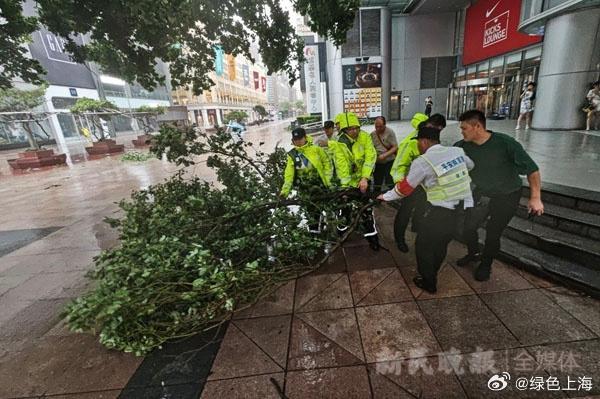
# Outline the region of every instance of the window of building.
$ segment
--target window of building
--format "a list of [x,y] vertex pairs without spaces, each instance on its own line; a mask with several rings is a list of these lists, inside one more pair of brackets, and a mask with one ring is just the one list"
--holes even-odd
[[496,57],[490,61],[490,75],[495,75],[502,74],[503,72],[504,61],[504,57]]
[[520,51],[519,53],[509,55],[505,57],[505,73],[508,75],[517,74],[521,67],[521,59],[522,55]]
[[350,57],[377,56],[381,56],[381,17],[380,9],[365,9],[356,13],[353,25],[346,35],[346,41],[342,46],[342,57],[346,58]]
[[452,81],[453,75],[452,71],[456,61],[455,57],[452,56],[448,57],[441,57],[421,58],[421,76],[420,89],[443,88],[447,87]]
[[64,137],[78,137],[79,134],[75,123],[73,115],[69,113],[58,113],[57,117],[60,127],[63,133]]
[[486,61],[479,64],[477,64],[477,75],[476,73],[477,78],[487,78],[489,74],[489,63],[490,62]]
[[356,12],[354,22],[351,28],[347,31],[346,36],[346,40],[342,47],[342,57],[351,57],[360,56],[360,13]]
[[476,67],[474,64],[473,66],[469,66],[467,69],[466,80],[471,80],[476,78]]
[[362,45],[362,56],[381,56],[381,43],[380,26],[381,22],[379,9],[361,10],[361,23]]

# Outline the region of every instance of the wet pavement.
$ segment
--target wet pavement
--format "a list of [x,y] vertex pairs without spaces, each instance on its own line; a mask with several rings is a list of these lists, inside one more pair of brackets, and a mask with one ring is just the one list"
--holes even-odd
[[[465,252],[460,244],[451,243],[448,259],[441,272],[439,292],[434,296],[422,292],[411,283],[416,271],[413,253],[399,254],[390,239],[393,209],[383,206],[377,212],[386,250],[374,253],[360,240],[350,243],[325,266],[312,275],[290,282],[254,307],[236,315],[227,328],[220,349],[216,346],[212,355],[202,355],[181,367],[160,365],[154,357],[140,358],[102,348],[93,335],[70,333],[59,317],[65,304],[90,288],[85,276],[94,256],[117,243],[114,232],[102,221],[104,217],[118,215],[117,202],[134,191],[161,181],[180,168],[157,159],[140,163],[120,161],[119,155],[18,175],[0,174],[0,238],[4,244],[0,253],[0,398],[48,397],[65,398],[172,398],[261,397],[279,397],[276,386],[288,397],[357,397],[470,397],[495,396],[486,386],[491,374],[509,371],[514,382],[518,375],[556,377],[566,384],[567,378],[594,377],[593,390],[561,391],[559,397],[600,395],[600,303],[498,262],[490,282],[476,283],[468,270],[455,266],[455,260]],[[519,138],[541,165],[544,180],[568,185],[551,159],[568,159],[567,164],[586,172],[572,183],[582,185],[598,174],[597,150],[584,162],[566,154],[584,154],[576,148],[598,149],[597,135],[571,132],[561,135],[567,147],[557,151],[544,136],[558,132],[522,131]],[[289,135],[280,123],[252,131],[246,138],[271,149],[277,142],[289,143]],[[215,178],[201,163],[190,172],[210,181]],[[534,392],[513,390],[498,397],[530,397]],[[163,388],[164,379],[155,377],[166,370],[178,376]],[[399,131],[409,133],[408,123],[390,123]],[[456,126],[450,125],[447,132],[459,138]],[[195,367],[206,369],[207,383]],[[539,397],[550,397],[547,392],[537,392]],[[175,355],[155,355],[168,360]]]

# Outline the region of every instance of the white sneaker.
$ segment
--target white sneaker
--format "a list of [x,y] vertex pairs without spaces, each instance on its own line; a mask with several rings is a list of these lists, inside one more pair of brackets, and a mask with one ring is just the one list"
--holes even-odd
[[528,125],[527,124],[525,128],[526,130],[530,129],[530,126]]
[[515,128],[515,130],[520,130],[520,126],[517,125]]

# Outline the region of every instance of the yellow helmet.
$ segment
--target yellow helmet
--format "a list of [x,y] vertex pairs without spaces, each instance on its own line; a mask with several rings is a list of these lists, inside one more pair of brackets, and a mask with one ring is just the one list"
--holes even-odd
[[338,114],[335,119],[337,123],[338,121],[339,123],[339,129],[342,130],[349,127],[360,127],[360,122],[356,114],[349,112],[344,112],[346,113]]

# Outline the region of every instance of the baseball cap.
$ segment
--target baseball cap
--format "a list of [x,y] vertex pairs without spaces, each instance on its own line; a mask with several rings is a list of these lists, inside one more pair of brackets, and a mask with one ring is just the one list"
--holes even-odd
[[296,129],[292,130],[292,138],[293,140],[297,140],[302,138],[306,136],[306,132],[304,128],[294,128]]
[[421,138],[434,140],[439,141],[440,139],[440,130],[436,128],[423,126],[419,128],[417,135],[412,139],[414,140],[421,139]]

